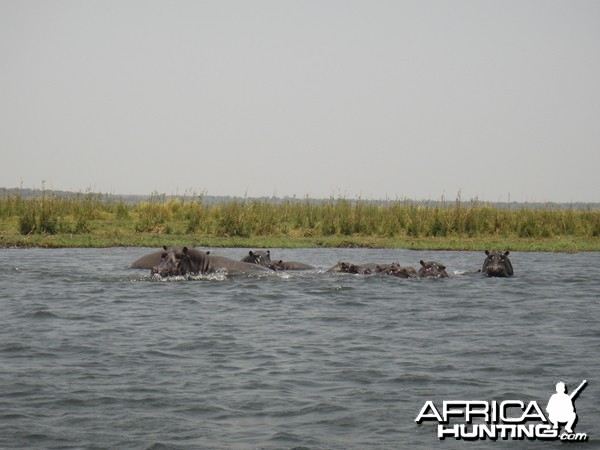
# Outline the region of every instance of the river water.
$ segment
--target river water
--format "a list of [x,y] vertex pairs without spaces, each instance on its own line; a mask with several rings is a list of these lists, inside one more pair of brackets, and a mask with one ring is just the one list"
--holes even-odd
[[[493,279],[471,272],[482,266],[483,252],[436,252],[382,249],[271,249],[273,258],[306,262],[319,267],[313,271],[230,277],[222,275],[156,280],[148,272],[128,268],[129,263],[154,249],[113,248],[105,249],[0,249],[0,448],[430,448],[490,447],[535,448],[559,447],[560,442],[491,440],[470,443],[453,439],[438,440],[436,421],[414,422],[427,400],[441,407],[443,400],[535,401],[544,409],[559,380],[572,390],[585,379],[589,382],[576,399],[578,419],[575,431],[588,434],[587,444],[567,444],[575,448],[597,448],[600,444],[600,254],[510,253],[516,276],[509,279]],[[402,279],[375,275],[328,274],[323,271],[341,259],[357,263],[397,261],[417,268],[419,259],[440,261],[448,267],[449,280]],[[212,253],[241,259],[248,249],[212,249]]]

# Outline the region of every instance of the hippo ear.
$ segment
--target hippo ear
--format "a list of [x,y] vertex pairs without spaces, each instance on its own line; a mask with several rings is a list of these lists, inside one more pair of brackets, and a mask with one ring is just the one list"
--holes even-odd
[[485,250],[485,254],[489,256],[490,253],[489,250]]
[[249,256],[254,256],[254,254],[250,249],[249,254]]
[[504,256],[508,256],[510,252],[508,251],[507,250],[504,254]]
[[168,249],[169,248],[165,245],[164,244],[163,248],[166,252]]
[[206,255],[209,255],[210,253],[210,251],[205,252]]
[[420,264],[421,266],[425,266],[425,262],[422,260],[420,260]]
[[189,250],[187,247],[183,247],[182,251],[183,251],[184,254],[187,254]]
[[266,253],[266,255],[270,257],[270,250],[267,250]]

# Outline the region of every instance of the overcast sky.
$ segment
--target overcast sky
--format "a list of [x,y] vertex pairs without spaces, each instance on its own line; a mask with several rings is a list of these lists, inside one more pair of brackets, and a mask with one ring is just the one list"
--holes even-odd
[[343,1],[298,1],[0,0],[0,186],[54,189],[129,194],[204,192],[209,195],[435,199],[476,198],[487,201],[600,201],[600,1],[564,0]]

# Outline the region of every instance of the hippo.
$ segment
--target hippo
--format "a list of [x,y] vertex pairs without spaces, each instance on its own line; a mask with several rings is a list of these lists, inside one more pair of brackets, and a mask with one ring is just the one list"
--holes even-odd
[[165,246],[160,263],[151,269],[151,275],[158,274],[162,276],[194,274],[201,274],[210,273],[223,270],[229,273],[252,273],[269,271],[269,269],[261,265],[232,260],[229,258],[211,255],[210,252],[205,252],[195,249],[188,249],[186,246],[181,249],[169,249]]
[[504,253],[497,251],[491,251],[485,250],[485,254],[487,255],[482,267],[481,272],[491,277],[509,277],[513,275],[513,268],[508,256],[510,251],[505,251]]
[[445,266],[433,261],[425,262],[422,260],[420,261],[421,267],[417,274],[419,278],[448,278],[448,274],[445,270]]
[[288,271],[293,270],[310,270],[315,269],[315,267],[304,263],[292,261],[284,261],[280,260],[271,263],[270,268],[277,271],[280,270]]
[[417,272],[414,268],[410,267],[404,267],[397,263],[393,263],[388,265],[377,265],[376,272],[389,275],[394,276],[401,278],[417,278]]
[[334,266],[327,270],[327,273],[341,273],[364,274],[371,274],[374,270],[368,265],[357,265],[352,263],[346,262],[342,262],[340,261]]
[[181,250],[183,248],[179,247],[175,248],[171,247],[167,247],[165,250],[163,246],[163,249],[154,252],[141,257],[135,261],[131,264],[130,268],[137,269],[143,269],[150,270],[154,267],[160,264],[162,256],[164,252],[173,249]]
[[249,251],[249,254],[244,257],[241,261],[246,263],[257,264],[266,267],[270,267],[272,263],[270,257],[270,251],[268,250],[266,251],[259,250],[255,251]]
[[393,265],[398,263],[393,263],[391,264],[377,264],[375,267],[375,271],[376,273],[380,273],[387,274],[387,272],[392,266]]

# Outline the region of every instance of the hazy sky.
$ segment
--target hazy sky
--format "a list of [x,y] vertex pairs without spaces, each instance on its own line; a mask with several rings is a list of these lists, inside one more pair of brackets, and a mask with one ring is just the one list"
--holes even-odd
[[459,191],[464,199],[528,201],[600,201],[600,1],[563,0],[316,1],[0,0],[0,187],[47,188],[125,194],[204,192],[209,195],[378,198],[454,199]]

